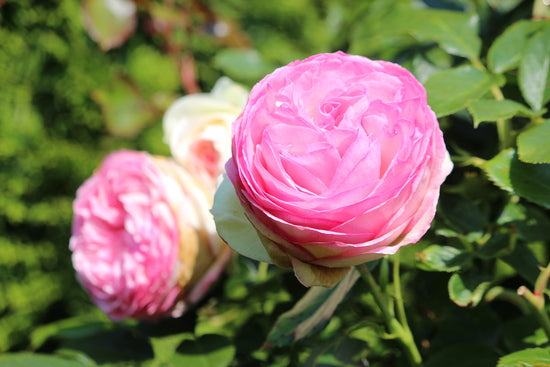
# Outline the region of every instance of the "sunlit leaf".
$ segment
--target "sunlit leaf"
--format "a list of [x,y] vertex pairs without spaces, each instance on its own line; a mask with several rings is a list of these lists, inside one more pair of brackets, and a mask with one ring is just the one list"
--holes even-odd
[[469,102],[478,99],[490,90],[491,86],[500,84],[501,80],[495,76],[467,65],[439,72],[433,75],[426,81],[425,85],[428,95],[429,104],[438,117],[449,115],[467,106]]
[[488,100],[483,99],[479,100],[475,100],[468,104],[468,109],[474,119],[474,127],[477,128],[481,122],[487,122],[496,121],[500,119],[508,119],[515,116],[531,116],[532,112],[525,106],[517,102],[508,99],[500,100]]
[[550,97],[550,25],[547,25],[544,29],[538,32],[530,41],[527,45],[520,63],[518,80],[520,89],[525,99],[535,111],[539,111]]
[[519,158],[523,161],[530,163],[550,163],[550,119],[541,124],[533,127],[521,133],[518,137],[517,141]]
[[508,149],[503,151],[493,158],[485,163],[483,167],[488,176],[497,186],[506,191],[514,193],[523,197],[546,208],[550,208],[550,164],[532,164],[523,162],[518,159],[516,152],[512,149]]
[[539,29],[543,22],[536,22],[524,20],[520,20],[509,27],[494,41],[488,52],[487,58],[489,66],[494,73],[501,73],[514,68],[518,66],[524,51],[527,43],[534,32]]
[[479,52],[481,47],[481,41],[477,35],[479,19],[476,14],[468,14],[455,11],[428,9],[415,9],[403,14],[403,25],[408,27],[410,33],[418,39],[424,41],[430,41],[434,40],[444,49],[451,54],[468,58],[475,59],[479,56]]
[[84,24],[91,38],[95,40],[104,51],[120,46],[132,35],[135,30],[137,22],[137,11],[136,6],[132,0],[84,0],[83,4]]
[[440,271],[451,272],[459,270],[463,265],[468,263],[471,259],[472,255],[454,247],[449,246],[431,245],[425,249],[420,253],[418,253],[416,257],[417,261],[417,266],[421,269],[429,271]]
[[499,359],[497,367],[550,367],[550,348],[529,348],[531,349],[526,349],[507,355]]

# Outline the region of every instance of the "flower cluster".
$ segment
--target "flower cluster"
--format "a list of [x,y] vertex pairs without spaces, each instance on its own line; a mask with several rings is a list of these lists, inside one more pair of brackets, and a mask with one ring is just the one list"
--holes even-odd
[[[337,52],[312,56],[278,69],[257,84],[250,94],[226,78],[221,78],[211,93],[186,96],[178,100],[166,111],[163,126],[172,157],[155,157],[143,152],[121,151],[110,154],[96,172],[78,191],[74,206],[73,233],[70,244],[78,278],[96,304],[113,319],[133,318],[147,320],[181,315],[188,305],[199,300],[224,267],[230,252],[216,232],[234,249],[244,255],[293,270],[303,285],[332,287],[354,266],[396,252],[400,247],[418,241],[428,229],[435,213],[440,186],[453,168],[436,117],[428,105],[424,88],[407,70],[395,64]],[[228,178],[219,185],[225,164]]]
[[230,152],[230,127],[247,95],[246,90],[225,78],[217,83],[212,93],[185,96],[176,101],[166,113],[164,118],[165,138],[172,150],[173,158],[152,156],[148,153],[123,150],[109,154],[94,174],[79,188],[73,205],[74,211],[72,236],[70,241],[73,263],[78,279],[93,300],[111,319],[118,320],[129,318],[144,320],[155,320],[167,316],[177,317],[203,296],[222,271],[230,255],[230,250],[217,235],[213,219],[209,211],[212,204],[216,183]]

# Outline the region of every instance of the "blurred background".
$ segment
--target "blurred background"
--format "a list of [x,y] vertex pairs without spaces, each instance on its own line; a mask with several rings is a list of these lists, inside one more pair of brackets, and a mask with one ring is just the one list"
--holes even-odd
[[153,154],[168,155],[169,150],[162,140],[162,115],[171,102],[184,94],[210,90],[219,76],[226,75],[248,88],[276,67],[317,53],[341,50],[374,58],[399,62],[414,72],[422,82],[435,71],[457,64],[457,59],[428,42],[421,44],[408,35],[391,33],[385,26],[386,16],[401,6],[423,6],[485,13],[480,32],[488,41],[515,20],[530,17],[533,2],[524,0],[458,0],[454,1],[364,0],[286,0],[270,1],[224,0],[199,1],[189,0],[0,0],[0,351],[27,349],[31,341],[30,332],[38,326],[69,317],[99,313],[75,280],[68,248],[72,215],[71,205],[78,187],[90,174],[108,152],[123,148],[145,150]]

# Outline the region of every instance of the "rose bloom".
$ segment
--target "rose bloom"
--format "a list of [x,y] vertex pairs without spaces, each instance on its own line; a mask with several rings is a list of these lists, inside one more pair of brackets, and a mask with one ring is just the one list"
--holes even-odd
[[204,93],[187,95],[175,101],[165,113],[163,120],[164,139],[169,146],[173,157],[183,166],[194,175],[198,177],[210,188],[215,191],[220,175],[224,172],[224,165],[231,155],[231,125],[241,112],[248,95],[246,90],[226,77],[222,77],[218,80],[210,93]]
[[338,52],[330,54],[319,54],[277,69],[254,86],[242,113],[233,126],[232,157],[227,164],[226,169],[247,217],[257,231],[272,262],[282,267],[293,268],[299,280],[306,285],[332,286],[353,266],[396,252],[400,247],[418,241],[428,229],[435,213],[440,185],[453,168],[435,115],[427,104],[426,90],[407,70],[396,64]]
[[132,318],[143,320],[154,320],[168,316],[179,317],[188,306],[198,301],[221,272],[228,259],[230,252],[217,235],[209,209],[212,200],[187,172],[171,159],[152,156],[144,152],[122,150],[109,154],[95,173],[79,188],[73,205],[74,215],[70,246],[73,264],[79,281],[97,305],[113,320]]

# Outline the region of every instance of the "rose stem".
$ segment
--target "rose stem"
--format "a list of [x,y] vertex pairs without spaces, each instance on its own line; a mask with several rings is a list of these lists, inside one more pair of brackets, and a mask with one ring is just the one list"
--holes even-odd
[[265,262],[259,262],[257,273],[258,279],[261,281],[265,281],[267,278],[269,264]]
[[524,286],[519,287],[518,294],[526,299],[533,310],[541,325],[550,340],[550,319],[545,308],[545,293],[549,278],[550,278],[550,262],[546,267],[541,269],[541,273],[535,283],[534,293]]
[[403,347],[410,362],[412,367],[418,367],[422,366],[422,358],[418,350],[411,332],[409,328],[403,327],[400,323],[390,312],[378,285],[365,264],[356,266],[361,276],[371,289],[373,297],[383,316],[385,322],[390,333],[391,333],[397,337]]
[[[497,133],[502,150],[512,146],[511,131],[511,121],[508,119],[497,119],[496,123],[497,129]],[[493,96],[497,101],[504,100],[504,96],[500,88],[496,85],[492,85],[490,89]],[[488,70],[479,59],[475,58],[470,60],[474,67],[485,72]]]

